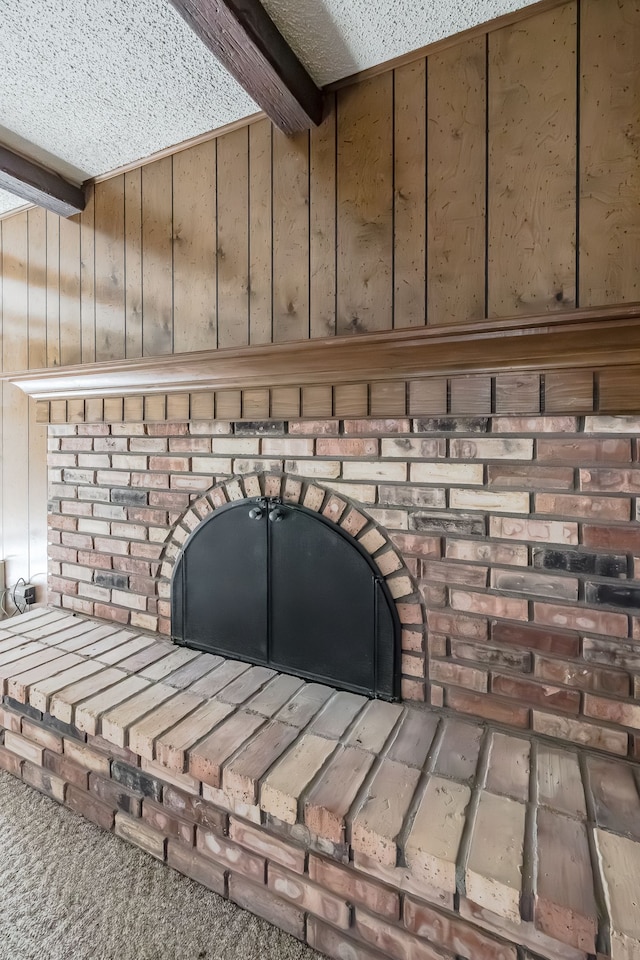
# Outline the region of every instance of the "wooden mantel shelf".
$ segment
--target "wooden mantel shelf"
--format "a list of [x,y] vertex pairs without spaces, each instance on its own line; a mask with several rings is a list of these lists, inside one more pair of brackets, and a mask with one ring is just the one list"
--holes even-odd
[[3,379],[16,384],[33,399],[46,400],[220,390],[254,387],[297,386],[436,377],[512,371],[545,371],[584,368],[595,370],[640,363],[640,303],[612,307],[572,311],[554,315],[521,317],[443,327],[412,328],[350,337],[340,337],[85,364],[4,374]]

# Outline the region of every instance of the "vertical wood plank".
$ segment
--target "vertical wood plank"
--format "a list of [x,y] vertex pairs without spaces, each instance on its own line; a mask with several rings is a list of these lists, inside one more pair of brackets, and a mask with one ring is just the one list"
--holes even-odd
[[421,326],[426,322],[425,310],[426,190],[426,60],[420,60],[394,70],[394,120],[395,128],[394,151],[394,327]]
[[486,144],[486,39],[480,36],[428,58],[428,154],[427,165],[428,193],[427,316],[430,325],[482,320],[485,315],[485,226]]
[[62,365],[81,363],[81,355],[80,242],[80,218],[78,216],[71,218],[60,218],[59,224],[60,232],[60,361]]
[[274,128],[273,136],[273,342],[307,339],[309,335],[309,133],[305,132],[289,137]]
[[37,207],[28,211],[28,319],[28,366],[32,369],[44,368],[46,364],[46,210]]
[[[3,554],[6,561],[6,582],[13,585],[20,576],[28,576],[29,566],[29,489],[28,478],[29,448],[29,431],[28,398],[17,386],[4,382],[2,386],[3,403],[2,416],[2,435],[4,451],[10,454],[2,456]],[[7,221],[3,225],[3,234]]]
[[124,265],[125,252],[124,241],[124,176],[118,176],[97,184],[95,188],[95,277],[96,299],[96,361],[122,359],[125,354],[125,288]]
[[59,226],[60,218],[47,210],[46,220],[47,240],[47,286],[46,309],[47,343],[47,367],[60,366],[60,277],[59,272],[60,250],[60,231]]
[[217,291],[218,343],[219,347],[242,346],[248,344],[248,292],[249,286],[248,215],[248,132],[246,127],[217,138],[217,223],[218,283]]
[[327,95],[326,116],[322,124],[312,129],[310,135],[310,337],[334,336],[336,330],[336,93]]
[[215,141],[211,140],[198,146],[176,153],[173,159],[174,304],[174,349],[175,353],[215,348],[217,344],[215,291],[216,287],[216,176]]
[[28,369],[28,363],[28,213],[24,212],[4,220],[2,224],[2,316],[3,320],[2,341],[2,362],[4,372]]
[[124,174],[125,214],[125,350],[127,358],[136,358],[142,356],[142,189],[141,170],[137,169]]
[[583,0],[581,8],[580,183],[580,306],[587,306],[640,300],[640,221],[640,7],[637,0],[615,0],[607,4],[594,0]]
[[575,306],[576,258],[576,86],[577,10],[575,1],[489,34],[489,240],[488,263],[489,317],[552,312]]
[[87,203],[80,216],[80,237],[81,249],[80,253],[81,261],[80,266],[81,288],[81,350],[83,363],[89,363],[95,361],[95,189],[91,185],[87,192]]
[[271,342],[272,334],[272,124],[267,118],[252,124],[249,128],[249,245],[250,253],[249,340],[251,344]]
[[145,165],[142,170],[142,264],[143,286],[143,356],[155,356],[171,353],[173,348],[172,233],[172,156]]
[[38,588],[37,598],[39,602],[45,599],[46,590],[47,550],[47,426],[37,422],[36,402],[29,398],[27,407],[28,427],[28,537],[29,551],[28,578],[35,581]]
[[338,305],[337,334],[369,332],[391,328],[393,319],[392,300],[393,285],[391,264],[393,243],[392,228],[393,188],[392,128],[393,76],[389,72],[338,92],[337,148],[338,218]]

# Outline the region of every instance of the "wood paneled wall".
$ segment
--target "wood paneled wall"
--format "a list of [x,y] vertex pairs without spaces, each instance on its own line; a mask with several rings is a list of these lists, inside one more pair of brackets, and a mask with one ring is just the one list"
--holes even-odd
[[341,89],[330,96],[330,111],[321,128],[287,139],[264,119],[97,184],[84,214],[66,221],[35,209],[1,221],[5,370],[290,340],[557,311],[640,299],[637,264],[640,260],[640,11],[637,0],[574,0]]
[[[67,221],[35,208],[0,220],[2,340],[1,358],[4,371],[420,326],[473,321],[640,300],[640,9],[637,0],[574,0],[478,36],[331,93],[327,118],[320,128],[287,140],[264,119],[96,184],[84,214]],[[14,550],[18,530],[40,530],[40,508],[30,490],[42,488],[42,457],[26,401],[5,385],[3,423],[4,555]],[[33,483],[24,471],[30,446]],[[28,559],[20,559],[15,574],[22,575]]]

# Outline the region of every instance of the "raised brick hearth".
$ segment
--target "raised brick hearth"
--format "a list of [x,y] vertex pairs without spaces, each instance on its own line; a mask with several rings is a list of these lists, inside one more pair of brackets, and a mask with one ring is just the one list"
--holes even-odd
[[637,765],[583,749],[563,748],[547,739],[454,718],[432,708],[371,701],[267,670],[176,647],[163,639],[57,611],[40,610],[6,622],[0,634],[0,766],[54,799],[339,960],[454,960],[521,960],[534,956],[581,960],[593,955],[628,960],[640,956],[640,840]]
[[638,419],[619,417],[497,417],[241,422],[212,421],[57,424],[50,427],[50,602],[66,609],[169,634],[169,576],[185,538],[202,517],[228,499],[264,493],[306,503],[355,533],[378,563],[395,595],[403,625],[402,696],[621,755],[640,758],[640,633],[638,572],[640,537],[636,498],[640,485]]

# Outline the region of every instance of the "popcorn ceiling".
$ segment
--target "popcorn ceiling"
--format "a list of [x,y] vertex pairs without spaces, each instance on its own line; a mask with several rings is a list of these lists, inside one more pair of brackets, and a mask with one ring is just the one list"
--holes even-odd
[[262,0],[263,5],[291,46],[305,64],[317,83],[323,85],[386,61],[430,43],[529,5],[535,0],[440,0],[434,3],[427,0],[307,0]]
[[[166,0],[9,0],[2,4],[0,39],[0,142],[28,154],[76,181],[100,174],[255,112],[258,108],[233,78],[223,69]],[[325,84],[522,6],[517,0],[445,0],[437,5],[421,0],[263,0],[266,9],[319,84]],[[0,190],[0,213],[22,205],[22,200]]]
[[2,3],[2,28],[0,32],[0,71],[1,123],[11,131],[79,169],[86,177],[102,173],[257,111],[256,105],[214,58],[166,0],[27,0]]

